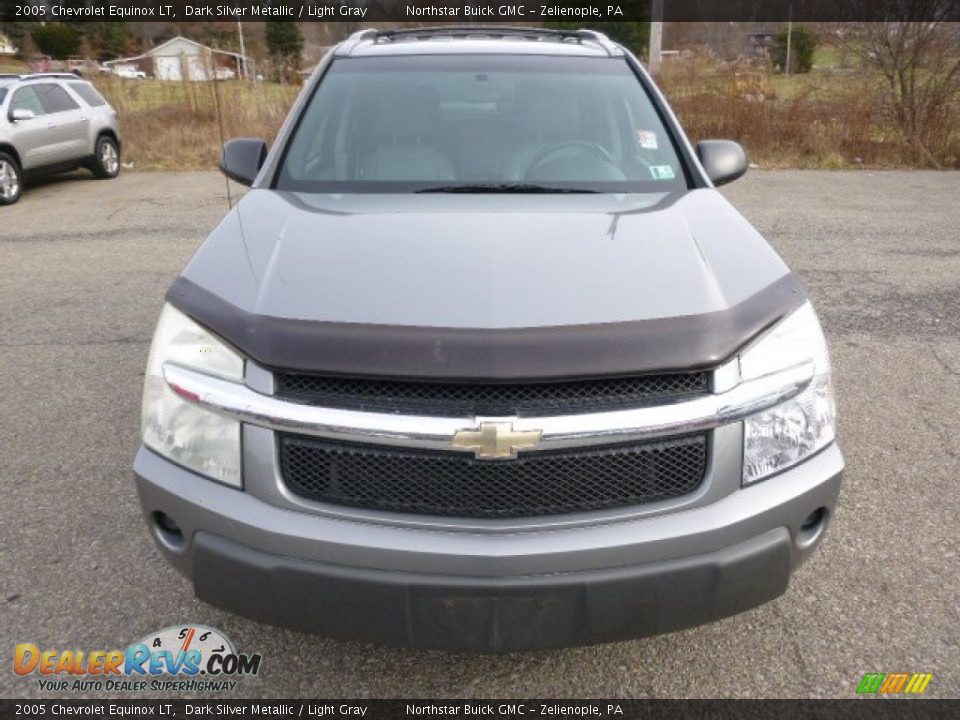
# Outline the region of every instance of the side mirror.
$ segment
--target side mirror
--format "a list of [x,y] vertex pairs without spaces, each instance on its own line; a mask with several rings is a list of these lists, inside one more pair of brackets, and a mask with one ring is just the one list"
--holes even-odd
[[749,165],[745,151],[738,143],[727,140],[704,140],[697,144],[696,151],[699,159],[711,181],[717,186],[729,183],[737,179],[746,173]]
[[228,141],[224,146],[220,169],[227,177],[243,185],[250,186],[255,179],[267,156],[267,147],[265,142],[259,139],[242,138]]
[[14,108],[10,114],[10,120],[14,122],[33,119],[37,116],[33,111],[26,108]]

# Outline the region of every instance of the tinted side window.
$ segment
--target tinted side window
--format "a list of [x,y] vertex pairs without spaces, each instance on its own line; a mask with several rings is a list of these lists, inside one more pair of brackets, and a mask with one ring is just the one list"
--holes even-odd
[[22,109],[30,110],[36,115],[42,115],[46,113],[39,96],[36,91],[36,86],[31,86],[18,89],[13,96],[11,104],[11,110]]
[[73,100],[65,90],[57,85],[38,85],[37,91],[43,105],[49,114],[78,109],[79,105]]
[[5,88],[0,88],[0,103],[2,103],[7,93],[7,89]]
[[69,87],[81,97],[89,106],[94,107],[102,106],[107,103],[94,87],[87,83],[79,82],[69,83]]

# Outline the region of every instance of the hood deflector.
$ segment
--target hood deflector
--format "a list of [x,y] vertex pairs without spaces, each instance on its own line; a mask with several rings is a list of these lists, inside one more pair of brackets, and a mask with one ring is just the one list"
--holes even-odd
[[258,315],[238,308],[182,276],[176,280],[166,295],[168,302],[268,368],[357,376],[503,381],[639,374],[660,371],[678,371],[711,368],[733,355],[751,339],[801,305],[807,294],[796,275],[787,274],[747,299],[727,309],[705,314],[600,324],[501,329],[475,329],[381,325],[303,320]]

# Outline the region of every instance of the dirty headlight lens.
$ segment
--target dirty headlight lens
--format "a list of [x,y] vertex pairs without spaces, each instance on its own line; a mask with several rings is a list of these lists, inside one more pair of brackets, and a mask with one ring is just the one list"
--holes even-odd
[[142,412],[142,439],[146,446],[184,467],[211,478],[237,487],[241,487],[240,423],[207,410],[180,397],[167,384],[163,375],[164,364],[170,363],[232,381],[243,382],[244,364],[242,357],[203,328],[170,305],[165,304],[152,341],[145,377]]
[[746,381],[786,369],[808,360],[814,363],[814,378],[804,391],[790,400],[747,418],[744,422],[744,444],[743,485],[751,484],[792,466],[829,444],[835,437],[835,404],[827,346],[819,323],[811,304],[807,302],[782,321],[740,356],[741,379]]

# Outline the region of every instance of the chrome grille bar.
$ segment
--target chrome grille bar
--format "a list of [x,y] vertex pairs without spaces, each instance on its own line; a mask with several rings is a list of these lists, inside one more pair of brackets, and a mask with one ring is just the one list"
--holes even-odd
[[609,411],[538,417],[443,417],[394,414],[312,406],[288,402],[276,397],[259,393],[246,386],[168,363],[163,367],[166,382],[180,397],[237,420],[275,430],[342,441],[446,451],[463,450],[452,445],[454,435],[485,422],[511,422],[515,431],[541,431],[539,445],[521,452],[538,452],[572,447],[631,442],[709,430],[738,420],[791,398],[803,391],[813,378],[814,364],[808,361],[773,374],[736,384],[728,390],[672,403]]

